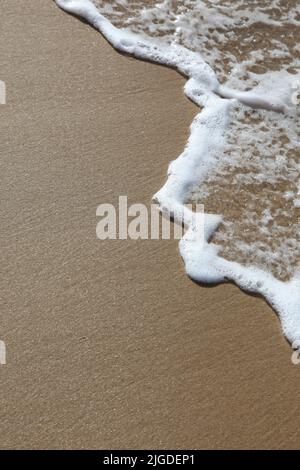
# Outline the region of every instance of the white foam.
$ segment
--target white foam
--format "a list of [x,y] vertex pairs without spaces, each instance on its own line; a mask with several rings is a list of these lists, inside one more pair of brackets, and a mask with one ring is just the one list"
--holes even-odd
[[[183,220],[188,227],[186,234],[180,242],[180,252],[185,264],[187,274],[196,281],[207,283],[231,280],[245,290],[258,293],[265,297],[278,313],[284,334],[290,342],[300,341],[300,276],[298,271],[289,282],[283,282],[264,270],[254,267],[248,267],[225,259],[219,255],[220,247],[210,242],[210,238],[217,228],[221,220],[220,216],[212,214],[196,214],[185,208],[184,204],[193,186],[205,181],[212,168],[218,164],[220,154],[225,143],[225,134],[230,122],[230,111],[238,102],[256,108],[261,108],[278,112],[286,112],[291,105],[290,96],[286,91],[288,87],[280,88],[274,82],[268,90],[258,88],[253,91],[238,91],[227,85],[220,84],[213,70],[198,53],[175,42],[161,41],[157,38],[149,38],[142,34],[115,27],[108,19],[104,17],[90,0],[56,0],[57,4],[66,11],[83,17],[102,33],[105,38],[118,50],[132,55],[141,59],[145,59],[174,68],[189,78],[185,87],[186,94],[196,103],[205,109],[197,115],[192,124],[190,137],[184,152],[170,164],[167,181],[154,197],[164,211],[166,210],[178,220]],[[233,7],[226,6],[228,12],[214,18],[215,24],[233,21],[229,14]],[[198,220],[204,217],[205,237],[204,243],[199,243]],[[277,21],[261,10],[259,20],[277,26]],[[179,35],[184,28],[183,18],[178,17],[176,27]],[[271,213],[265,211],[264,220],[267,225]],[[298,24],[296,13],[290,20]],[[206,9],[207,16],[213,13]],[[164,2],[168,7],[168,0]]]

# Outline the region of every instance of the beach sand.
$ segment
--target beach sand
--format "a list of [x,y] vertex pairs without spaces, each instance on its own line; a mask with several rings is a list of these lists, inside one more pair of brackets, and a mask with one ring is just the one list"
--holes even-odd
[[140,202],[150,205],[151,197],[165,181],[168,163],[180,154],[188,136],[188,128],[198,109],[183,96],[184,79],[171,70],[131,59],[116,53],[97,32],[83,22],[63,12],[50,0],[2,0],[2,30],[0,38],[1,78],[7,84],[7,105],[0,105],[1,219],[1,292],[0,337],[7,346],[7,365],[0,365],[0,448],[60,449],[91,448],[106,449],[299,448],[300,400],[300,367],[291,363],[291,348],[283,338],[277,317],[264,300],[244,293],[234,286],[200,287],[186,277],[176,241],[101,241],[96,238],[96,207],[103,202],[117,204],[119,195],[128,195],[129,203]]

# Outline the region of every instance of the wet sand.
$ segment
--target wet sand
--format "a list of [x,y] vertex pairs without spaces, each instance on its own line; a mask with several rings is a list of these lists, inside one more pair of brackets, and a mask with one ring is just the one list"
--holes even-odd
[[60,449],[91,448],[105,449],[299,448],[300,400],[300,367],[291,364],[291,349],[282,336],[276,315],[263,299],[243,294],[236,286],[200,287],[186,277],[175,241],[101,241],[96,238],[96,206],[102,202],[117,203],[119,195],[128,195],[129,201],[150,204],[151,197],[165,180],[168,163],[180,153],[188,136],[188,127],[197,110],[182,94],[183,78],[168,69],[130,59],[117,53],[89,26],[59,10],[52,1],[28,0],[2,0],[2,31],[0,36],[1,78],[7,84],[8,102],[0,107],[1,217],[1,293],[0,338],[6,342],[8,364],[0,366],[0,448]]

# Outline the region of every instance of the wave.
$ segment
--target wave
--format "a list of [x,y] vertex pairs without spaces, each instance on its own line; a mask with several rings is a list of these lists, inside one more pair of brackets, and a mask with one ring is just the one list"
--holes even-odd
[[[84,18],[102,34],[116,50],[138,58],[171,67],[186,77],[185,94],[202,109],[192,122],[190,137],[182,154],[170,164],[166,184],[153,196],[163,212],[168,212],[177,222],[186,224],[187,230],[179,245],[187,274],[197,282],[210,283],[233,281],[243,289],[263,295],[279,315],[284,335],[291,343],[300,342],[300,282],[297,209],[300,190],[298,183],[299,118],[295,95],[299,80],[299,48],[296,41],[300,18],[299,6],[291,1],[274,0],[267,9],[262,1],[236,1],[234,9],[229,1],[196,1],[130,2],[119,0],[113,2],[82,0],[56,0],[57,5],[66,11]],[[232,209],[232,193],[240,201],[241,190],[252,196],[243,207],[243,215],[230,220]],[[203,214],[192,212],[185,205],[186,201],[200,198],[206,207],[217,209]],[[230,209],[225,220],[218,213],[222,205],[219,201],[226,198]],[[199,243],[199,230],[204,226],[205,242]],[[278,34],[267,35],[273,27]],[[279,194],[279,199],[272,200],[272,194]],[[283,210],[287,220],[282,222]],[[236,225],[240,231],[235,232]]]

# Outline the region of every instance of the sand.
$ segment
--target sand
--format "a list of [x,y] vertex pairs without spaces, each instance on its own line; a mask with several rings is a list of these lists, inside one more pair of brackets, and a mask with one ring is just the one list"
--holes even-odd
[[282,336],[276,315],[263,299],[247,295],[231,284],[208,288],[196,285],[186,277],[175,241],[101,241],[96,238],[96,206],[102,202],[117,203],[119,195],[128,195],[129,201],[150,204],[151,197],[163,183],[169,162],[181,152],[188,135],[188,127],[197,110],[182,94],[183,78],[171,70],[130,59],[117,53],[89,26],[59,10],[51,0],[1,0],[2,28],[0,39],[0,79],[7,83],[8,103],[0,106],[1,218],[1,293],[0,338],[7,346],[7,365],[0,365],[0,449],[58,449],[93,448],[104,449],[299,448],[300,400],[300,366],[291,364],[291,349]]

